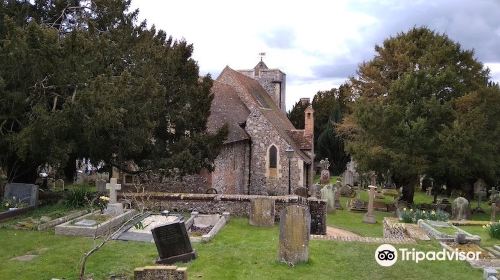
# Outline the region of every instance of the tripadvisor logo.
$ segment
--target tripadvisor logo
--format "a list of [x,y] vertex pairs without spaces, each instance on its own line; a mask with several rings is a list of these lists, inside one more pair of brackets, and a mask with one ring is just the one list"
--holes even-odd
[[407,248],[399,248],[399,251],[393,246],[389,244],[382,244],[375,250],[375,259],[378,264],[385,267],[389,267],[393,265],[397,262],[399,256],[399,261],[411,261],[418,263],[423,260],[432,261],[461,260],[459,261],[468,260],[479,260],[481,252],[461,252],[456,249],[453,251],[448,251],[444,249],[440,251],[419,251],[414,248],[409,249]]

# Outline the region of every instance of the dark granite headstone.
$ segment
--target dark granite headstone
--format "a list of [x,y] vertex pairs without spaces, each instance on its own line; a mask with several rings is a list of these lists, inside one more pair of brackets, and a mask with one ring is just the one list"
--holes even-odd
[[38,186],[33,184],[13,183],[7,183],[5,189],[4,198],[14,199],[18,202],[22,202],[27,204],[30,206],[38,206]]
[[192,248],[188,234],[185,227],[184,221],[179,221],[168,224],[152,229],[153,237],[159,254],[159,258],[155,263],[162,264],[172,264],[176,262],[187,262],[196,258],[196,253]]

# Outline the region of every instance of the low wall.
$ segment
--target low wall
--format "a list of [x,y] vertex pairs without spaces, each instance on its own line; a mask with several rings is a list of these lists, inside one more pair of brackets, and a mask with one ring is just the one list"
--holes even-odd
[[200,213],[214,214],[218,213],[229,212],[232,216],[249,217],[250,205],[251,199],[261,197],[269,197],[275,199],[275,219],[279,222],[279,214],[286,206],[295,204],[302,205],[308,205],[307,199],[296,195],[284,196],[239,195],[212,194],[162,193],[121,193],[118,198],[134,201],[139,204],[144,201],[150,211],[158,211],[167,210],[177,212],[191,212],[196,211]]

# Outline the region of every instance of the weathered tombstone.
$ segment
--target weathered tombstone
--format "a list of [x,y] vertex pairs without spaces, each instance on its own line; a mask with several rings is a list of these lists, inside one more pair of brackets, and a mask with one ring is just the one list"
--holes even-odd
[[357,198],[354,198],[353,200],[352,198],[349,204],[349,209],[350,211],[359,212],[365,212],[367,211],[368,203]]
[[32,184],[14,183],[9,183],[5,185],[4,198],[15,200],[18,202],[26,203],[29,206],[38,206],[38,201],[39,189],[37,185]]
[[470,211],[469,204],[468,200],[462,197],[458,197],[453,201],[452,206],[452,219],[455,220],[467,220],[470,214]]
[[307,189],[304,187],[299,187],[294,190],[294,194],[297,195],[304,197],[308,198],[307,197]]
[[326,200],[327,210],[328,213],[332,213],[335,212],[336,209],[335,204],[335,199],[334,192],[331,185],[325,185],[321,190],[321,199]]
[[483,179],[478,179],[474,184],[474,194],[477,198],[477,207],[472,210],[473,213],[484,213],[484,211],[480,206],[482,198],[487,196],[486,184]]
[[334,200],[335,209],[340,209],[342,210],[343,208],[341,204],[340,199],[341,194],[340,192],[340,188],[336,186],[336,187],[333,188]]
[[321,187],[319,184],[314,184],[309,187],[309,197],[318,198],[318,193]]
[[370,185],[369,188],[369,199],[367,213],[364,215],[363,220],[364,223],[368,223],[373,224],[377,222],[373,213],[374,209],[374,202],[375,192],[377,188],[376,186]]
[[106,191],[106,181],[103,179],[97,179],[96,182],[96,187],[97,191],[101,193],[105,193]]
[[109,198],[109,202],[105,211],[105,213],[110,215],[117,216],[122,214],[123,212],[123,207],[122,203],[118,203],[117,200],[117,195],[116,190],[120,190],[121,188],[121,184],[117,184],[117,179],[115,178],[111,178],[109,183],[106,184],[106,189],[110,191]]
[[286,263],[290,265],[294,265],[300,262],[308,262],[308,249],[310,233],[311,216],[307,208],[299,205],[292,205],[287,207],[281,212],[280,219],[280,229],[279,244],[278,261]]
[[428,187],[426,190],[426,195],[431,196],[432,196],[432,190],[433,188],[432,187]]
[[498,191],[497,192],[496,188],[492,188],[490,192],[491,193],[490,197],[491,203],[491,216],[490,221],[492,222],[496,222],[496,217],[498,204],[497,202],[499,198]]
[[273,226],[275,219],[275,200],[271,198],[263,197],[258,198],[251,199],[251,205],[250,209],[249,222],[251,225],[258,226]]
[[311,224],[310,233],[314,235],[326,235],[326,223],[327,209],[327,205],[326,201],[322,199],[312,198],[308,198],[308,202],[311,219]]
[[175,221],[175,222],[151,229],[159,257],[155,263],[162,264],[172,264],[176,262],[187,262],[196,258],[196,254],[191,245],[189,237],[187,233],[185,225],[183,221]]
[[346,185],[345,185],[340,188],[339,187],[339,192],[341,196],[346,197],[353,197],[357,194],[356,193],[352,186]]
[[354,186],[354,179],[353,172],[350,170],[346,170],[343,175],[343,185],[346,186]]
[[320,184],[324,185],[330,183],[330,173],[329,168],[330,164],[328,158],[324,158],[326,159],[320,161],[320,165],[322,169],[321,172],[320,180]]

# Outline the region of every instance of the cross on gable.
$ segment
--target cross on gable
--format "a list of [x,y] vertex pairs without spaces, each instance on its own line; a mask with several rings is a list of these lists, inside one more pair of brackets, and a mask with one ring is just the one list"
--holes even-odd
[[115,178],[111,178],[109,183],[106,184],[106,190],[107,188],[110,192],[110,203],[116,203],[117,201],[117,197],[116,190],[121,190],[121,184],[117,184],[117,179]]

